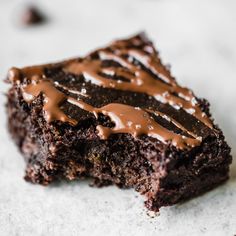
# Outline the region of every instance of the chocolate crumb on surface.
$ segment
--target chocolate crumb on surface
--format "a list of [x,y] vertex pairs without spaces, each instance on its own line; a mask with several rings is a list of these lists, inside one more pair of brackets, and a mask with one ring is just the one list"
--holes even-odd
[[45,15],[41,12],[39,8],[35,6],[27,6],[22,13],[21,20],[21,22],[25,25],[36,25],[44,23],[46,20],[46,19]]
[[148,38],[143,33],[127,39],[115,41],[106,47],[97,50],[82,58],[77,58],[59,63],[22,68],[12,68],[9,73],[8,78],[12,85],[8,93],[7,109],[9,118],[8,122],[10,133],[24,156],[27,164],[26,171],[26,180],[45,185],[60,179],[67,179],[72,180],[87,177],[93,177],[95,185],[100,186],[114,184],[124,188],[131,187],[146,196],[146,207],[153,211],[158,211],[160,207],[174,204],[201,194],[224,182],[229,177],[229,166],[232,160],[229,147],[225,141],[222,131],[214,123],[209,110],[209,103],[204,99],[198,99],[192,91],[179,85],[168,69],[163,65],[155,48]]

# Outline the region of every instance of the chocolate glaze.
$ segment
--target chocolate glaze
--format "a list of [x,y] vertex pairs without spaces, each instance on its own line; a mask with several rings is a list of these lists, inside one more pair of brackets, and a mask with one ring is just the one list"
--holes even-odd
[[[106,88],[112,88],[121,90],[125,90],[143,93],[153,96],[158,100],[165,103],[168,103],[178,109],[182,108],[193,115],[202,122],[211,128],[212,126],[211,122],[198,106],[195,98],[191,91],[185,88],[178,86],[174,79],[167,72],[154,56],[145,53],[140,50],[126,49],[122,50],[118,49],[113,54],[105,51],[100,51],[99,54],[100,58],[96,60],[85,60],[81,62],[75,62],[67,65],[64,70],[67,72],[80,75],[82,74],[85,78],[93,83]],[[163,78],[164,82],[161,80],[155,79],[155,77],[138,66],[129,61],[130,56],[137,60],[150,70],[160,78]],[[110,60],[118,63],[123,67],[118,67],[102,68],[102,60]],[[118,81],[110,80],[99,74],[114,75],[128,79],[129,83],[118,79]],[[129,56],[128,58],[124,58],[125,54]]]
[[43,108],[45,113],[45,119],[49,122],[53,121],[54,120],[60,120],[64,122],[68,122],[73,125],[76,125],[77,123],[75,120],[71,119],[65,114],[61,111],[60,106],[61,103],[67,99],[67,96],[63,93],[58,90],[55,86],[53,86],[51,82],[46,80],[41,80],[39,79],[41,78],[36,75],[31,78],[32,81],[33,82],[25,87],[22,87],[23,92],[23,96],[25,100],[25,101],[30,102],[34,100],[35,98],[41,94],[44,94],[44,104]]
[[[131,106],[126,104],[116,103],[110,103],[101,107],[95,107],[81,100],[81,96],[86,97],[85,91],[81,91],[73,90],[61,84],[57,81],[49,81],[50,78],[46,78],[44,69],[60,65],[65,74],[74,74],[78,76],[82,76],[88,82],[104,88],[146,94],[153,97],[164,104],[168,104],[178,110],[180,109],[192,115],[208,127],[212,129],[212,123],[205,113],[200,108],[195,97],[191,91],[178,85],[170,73],[162,64],[153,46],[149,43],[145,43],[143,38],[137,36],[128,40],[116,41],[110,47],[98,50],[83,59],[70,60],[60,64],[49,65],[25,68],[21,70],[14,68],[9,72],[9,78],[13,83],[21,81],[25,79],[28,81],[26,85],[21,85],[25,101],[30,103],[42,93],[44,97],[44,107],[45,119],[49,122],[56,120],[67,122],[74,126],[79,122],[64,113],[60,107],[62,103],[67,102],[72,104],[92,114],[97,118],[100,113],[109,117],[114,124],[113,128],[105,127],[101,125],[97,125],[98,135],[103,139],[107,139],[111,135],[117,133],[128,133],[135,137],[142,135],[147,135],[156,138],[164,143],[170,142],[178,148],[182,149],[199,145],[202,138],[168,115],[160,111]],[[171,123],[188,135],[178,134],[164,127],[155,120],[153,116],[161,117]],[[103,65],[105,61],[114,62],[105,67]],[[69,94],[79,95],[80,99],[73,98]],[[59,90],[60,87],[63,91]]]
[[200,144],[200,139],[190,138],[176,134],[158,124],[148,113],[148,112],[138,107],[135,107],[122,104],[112,103],[109,104],[100,108],[95,108],[78,100],[68,98],[68,101],[75,105],[76,105],[85,110],[93,113],[97,118],[99,113],[109,116],[116,126],[112,128],[104,127],[100,125],[97,126],[97,130],[99,131],[99,136],[103,139],[107,139],[111,134],[120,133],[129,133],[135,137],[137,137],[143,134],[156,138],[161,141],[165,143],[170,141],[176,146],[182,149],[187,146],[193,147]]

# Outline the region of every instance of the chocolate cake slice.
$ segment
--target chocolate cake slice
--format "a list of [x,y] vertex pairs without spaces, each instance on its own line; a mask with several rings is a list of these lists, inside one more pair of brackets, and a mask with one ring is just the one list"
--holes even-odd
[[209,104],[206,100],[197,98],[192,91],[179,85],[168,69],[162,63],[153,45],[143,33],[127,39],[115,41],[108,46],[97,50],[82,58],[77,58],[59,63],[22,68],[13,68],[9,71],[8,80],[12,85],[8,93],[8,101],[7,106],[9,130],[13,138],[23,155],[27,163],[25,179],[32,182],[47,185],[53,181],[60,179],[72,180],[87,177],[92,177],[97,185],[115,184],[121,187],[132,187],[146,196],[146,206],[150,209],[156,211],[163,206],[171,205],[196,196],[213,188],[228,179],[231,160],[230,149],[226,142],[221,130],[214,124],[209,111]]

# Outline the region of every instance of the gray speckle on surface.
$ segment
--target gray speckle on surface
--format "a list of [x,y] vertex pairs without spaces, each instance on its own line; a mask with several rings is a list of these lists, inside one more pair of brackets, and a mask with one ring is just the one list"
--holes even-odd
[[[100,45],[104,45],[113,38],[122,37],[145,29],[160,50],[165,62],[171,63],[173,73],[181,83],[192,88],[199,96],[208,98],[211,103],[211,110],[217,122],[224,131],[228,141],[232,147],[233,156],[236,156],[236,112],[235,108],[236,94],[236,13],[236,0],[225,1],[219,0],[123,0],[75,1],[71,2],[60,0],[41,0],[36,2],[51,20],[44,25],[34,28],[19,28],[15,22],[15,13],[25,1],[15,0],[10,1],[0,0],[0,76],[3,80],[10,66],[19,66],[56,61],[68,57],[82,55]],[[24,172],[24,161],[11,141],[6,130],[6,118],[4,112],[5,99],[2,93],[6,92],[7,86],[0,80],[0,87],[0,235],[36,236],[41,235],[136,235],[166,235],[236,235],[236,162],[232,165],[231,178],[227,183],[204,195],[182,204],[161,209],[160,214],[152,219],[148,214],[143,206],[143,198],[132,190],[121,190],[112,186],[99,189],[88,187],[88,181],[68,183],[64,182],[47,188],[27,183],[22,179]]]

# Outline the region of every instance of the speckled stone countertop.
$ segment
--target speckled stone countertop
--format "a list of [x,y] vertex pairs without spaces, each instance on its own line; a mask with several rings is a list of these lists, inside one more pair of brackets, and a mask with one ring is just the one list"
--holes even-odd
[[236,234],[236,161],[232,166],[230,179],[227,183],[204,195],[180,205],[160,209],[160,215],[153,218],[147,215],[146,210],[143,206],[143,198],[132,190],[121,190],[113,186],[99,189],[88,187],[88,181],[83,181],[71,183],[63,183],[46,187],[29,184],[22,179],[24,172],[24,161],[9,137],[6,128],[6,120],[4,109],[5,99],[3,93],[7,91],[7,86],[2,82],[10,66],[22,66],[55,61],[74,56],[83,55],[90,50],[103,45],[115,38],[124,37],[145,29],[155,43],[166,63],[170,62],[172,66],[172,71],[180,83],[193,89],[197,95],[209,99],[211,106],[211,110],[217,122],[223,130],[232,149],[232,154],[236,157],[236,106],[236,0],[118,0],[91,0],[81,1],[45,0],[31,1],[38,4],[48,17],[48,23],[35,27],[21,27],[17,21],[18,14],[26,1],[14,0],[10,1],[0,0],[0,128],[0,235],[4,236],[75,235],[120,235],[124,236],[155,235],[161,236],[176,235],[227,235],[232,236]]

